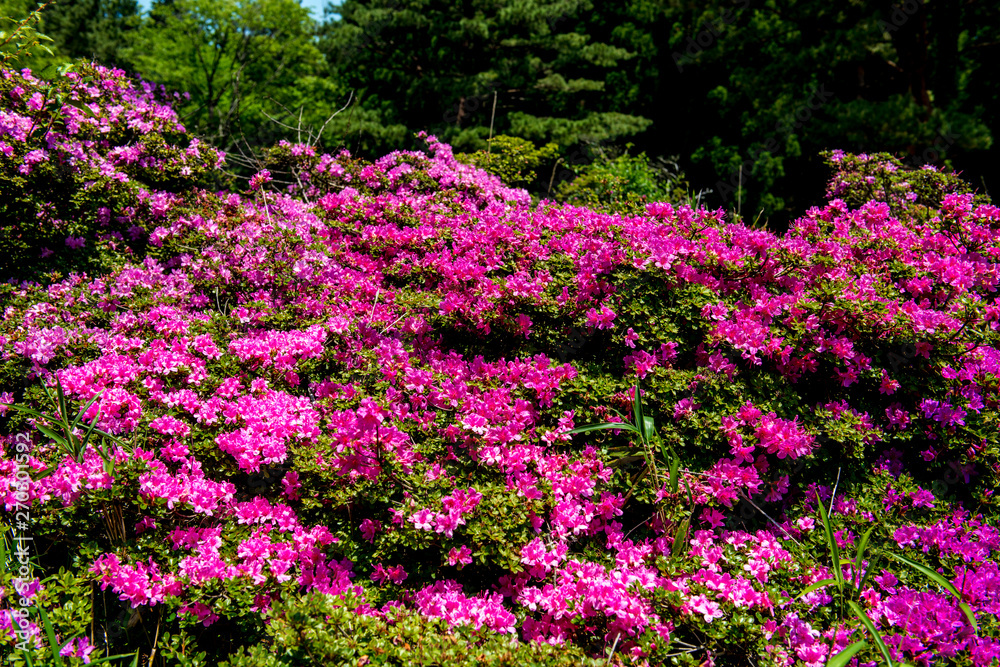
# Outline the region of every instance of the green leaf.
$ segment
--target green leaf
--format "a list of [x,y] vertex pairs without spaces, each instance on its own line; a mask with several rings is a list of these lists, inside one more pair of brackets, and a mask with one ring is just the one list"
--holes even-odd
[[48,437],[53,440],[63,448],[66,449],[70,449],[69,443],[59,434],[47,427],[36,424],[36,429]]
[[845,667],[854,655],[867,646],[867,641],[861,640],[846,647],[835,656],[831,657],[827,662],[825,667]]
[[888,667],[893,667],[893,663],[887,648],[873,623],[865,611],[854,601],[848,601],[848,604],[855,613],[858,619],[868,630],[884,658]]
[[22,406],[11,404],[0,403],[0,405],[5,405],[8,407],[18,411],[40,419],[47,419],[48,417],[33,409]]
[[638,382],[634,385],[633,408],[633,413],[635,429],[643,439],[645,444],[646,440],[645,429],[640,393],[639,383]]
[[2,525],[0,528],[0,550],[0,573],[6,574],[7,570],[7,530],[10,528],[6,525]]
[[887,551],[886,555],[902,563],[923,574],[950,592],[956,598],[961,599],[961,595],[955,586],[946,580],[941,574],[918,562],[901,555]]
[[978,633],[978,624],[970,607],[965,603],[961,601],[962,597],[959,590],[939,573],[920,563],[899,554],[887,552],[886,555],[920,572],[945,589],[955,597],[959,601],[959,605],[974,631]]
[[669,460],[669,485],[672,494],[676,494],[678,490],[679,480],[679,476],[680,458],[674,454]]
[[58,407],[64,423],[69,424],[69,416],[68,405],[66,401],[64,393],[61,387],[61,383],[57,379],[56,386],[56,391],[58,399]]
[[672,546],[672,555],[675,557],[679,556],[685,546],[687,534],[690,523],[690,517],[684,519],[678,527],[678,529],[675,534]]
[[[104,390],[103,389],[98,392],[89,400],[85,406],[78,411],[71,425],[73,428],[77,427],[82,420],[84,415],[89,409],[100,397]],[[94,423],[95,419],[90,423]]]
[[869,567],[864,573],[858,585],[858,590],[859,592],[864,590],[867,584],[869,577],[876,568],[880,560],[882,554],[877,552],[874,558],[869,564]]
[[637,429],[630,424],[624,423],[600,423],[602,424],[597,424],[579,427],[567,432],[569,434],[583,433],[600,430],[606,430],[613,429],[626,430],[638,433]]
[[52,626],[47,614],[43,608],[37,607],[37,611],[42,619],[45,630],[53,657],[53,662],[60,667],[64,667],[64,661],[60,653],[61,648],[66,645],[59,646]]
[[960,602],[959,605],[960,609],[962,610],[973,629],[975,633],[978,633],[979,628],[973,612],[971,608],[968,604],[964,602]]
[[643,419],[643,436],[646,443],[651,442],[655,436],[655,422],[653,418],[646,415]]
[[[92,421],[91,419],[89,427],[84,436],[81,442],[78,459],[78,462],[82,462],[83,455],[86,450],[87,444],[96,427],[97,422],[100,417],[100,408]],[[105,461],[107,460],[105,455],[101,449],[97,448],[98,452]]]
[[864,534],[860,539],[858,543],[854,562],[855,564],[855,571],[859,573],[861,572],[862,564],[865,551],[866,550],[872,533],[876,527],[874,523]]
[[[122,658],[127,658],[132,656],[132,654],[117,654],[119,655],[107,656],[99,659],[93,660],[88,664],[94,665],[115,660]],[[139,655],[138,649],[132,664],[134,666],[138,665]]]
[[830,553],[834,575],[838,586],[842,591],[844,582],[842,570],[840,566],[841,560],[838,546],[824,505],[817,492],[816,497],[821,520],[823,524],[828,547]]
[[816,582],[805,588],[797,597],[801,597],[805,595],[814,591],[832,584],[836,584],[838,583],[836,579],[828,578]]

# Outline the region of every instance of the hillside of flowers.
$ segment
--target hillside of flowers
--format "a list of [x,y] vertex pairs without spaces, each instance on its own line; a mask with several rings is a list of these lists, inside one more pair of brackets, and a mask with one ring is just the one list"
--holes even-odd
[[428,136],[424,152],[394,152],[372,163],[302,145],[276,145],[250,183],[219,190],[226,157],[186,133],[163,92],[101,67],[80,66],[53,82],[8,69],[0,80],[0,301],[0,493],[4,533],[0,579],[0,646],[12,665],[418,665],[997,665],[1000,660],[1000,498],[1000,333],[1000,210],[951,173],[906,170],[891,157],[831,153],[827,196],[782,235],[736,221],[725,212],[654,202],[636,216],[541,202],[454,158],[449,147]]

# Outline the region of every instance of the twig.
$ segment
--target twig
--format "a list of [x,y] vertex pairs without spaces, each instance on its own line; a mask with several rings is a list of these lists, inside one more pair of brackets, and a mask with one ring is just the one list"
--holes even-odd
[[610,664],[610,661],[613,656],[615,650],[618,642],[620,638],[620,631],[616,636],[615,641],[614,641],[610,652],[607,658],[605,663],[606,665]]
[[367,319],[371,320],[372,316],[373,316],[374,310],[377,305],[378,300],[380,293],[380,288],[377,288],[375,298],[371,310]]
[[162,606],[161,606],[156,630],[152,646],[149,657],[148,663],[151,667],[154,663],[156,652],[156,646],[160,629],[162,618]]
[[836,493],[839,483],[841,473],[841,469],[842,468],[838,467],[838,472],[836,481],[832,493],[828,511],[828,515],[832,515],[834,502]]
[[494,123],[495,114],[497,99],[497,92],[498,91],[494,90],[494,98],[492,107],[491,120],[488,142],[487,141],[488,146],[487,163],[490,164],[491,156],[491,146]]
[[773,524],[783,532],[784,532],[787,537],[797,544],[801,545],[788,531],[765,512],[744,494],[740,491],[737,492],[741,499],[747,502],[755,508]]

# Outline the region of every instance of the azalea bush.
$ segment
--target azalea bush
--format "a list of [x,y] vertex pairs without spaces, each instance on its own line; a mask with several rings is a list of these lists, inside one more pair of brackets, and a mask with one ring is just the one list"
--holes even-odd
[[[879,663],[994,665],[1000,657],[997,499],[1000,453],[997,418],[1000,210],[972,193],[952,174],[906,171],[889,157],[832,154],[829,200],[811,209],[782,236],[729,221],[723,211],[652,202],[628,215],[541,201],[454,157],[449,146],[425,136],[426,151],[392,153],[372,163],[305,145],[279,144],[243,190],[213,191],[178,183],[182,162],[151,162],[141,189],[103,191],[137,203],[126,217],[144,243],[102,265],[66,253],[64,271],[39,283],[6,268],[0,328],[3,435],[0,487],[5,512],[0,639],[13,664],[82,664],[118,654],[121,664],[235,665],[368,664],[561,664],[872,665]],[[141,93],[114,72],[92,69],[99,87],[77,76],[50,85],[94,95],[87,107],[98,121]],[[82,158],[49,161],[98,204],[87,184],[105,145],[96,140]],[[48,239],[106,243],[109,235],[97,216],[81,228],[43,227]],[[220,155],[190,143],[182,151],[211,177]],[[28,155],[35,133],[5,134],[12,156]],[[3,113],[35,121],[20,97],[6,94]],[[142,143],[106,122],[124,154]]]
[[179,195],[222,166],[223,154],[186,133],[162,88],[147,83],[137,87],[123,71],[82,64],[54,80],[38,79],[27,70],[3,69],[0,85],[0,271],[6,278],[41,279],[50,272],[107,271],[115,264],[136,257],[146,243],[145,230],[163,216]]

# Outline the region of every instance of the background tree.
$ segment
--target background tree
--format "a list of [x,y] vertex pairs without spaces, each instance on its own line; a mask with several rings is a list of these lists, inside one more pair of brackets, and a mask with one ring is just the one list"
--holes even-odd
[[178,110],[189,129],[230,153],[242,140],[252,146],[265,146],[288,135],[290,131],[267,118],[271,116],[295,128],[300,107],[317,117],[337,100],[319,107],[305,103],[324,99],[336,86],[322,79],[322,56],[313,43],[314,24],[307,10],[295,0],[171,0],[155,4],[147,21],[138,34],[130,55],[140,76],[190,95]]
[[45,11],[45,29],[60,51],[68,57],[93,60],[105,65],[122,67],[128,69],[130,65],[125,58],[126,51],[141,21],[137,0],[55,0]]
[[30,69],[38,76],[54,76],[60,66],[66,65],[70,61],[59,49],[52,37],[47,34],[44,12],[46,5],[28,0],[0,0],[0,58],[5,68]]
[[384,129],[356,127],[357,143],[371,149],[398,148],[379,145],[384,138],[395,137],[394,127],[431,131],[463,151],[482,148],[489,134],[494,95],[497,101],[494,131],[541,142],[553,141],[565,147],[585,140],[597,141],[632,136],[649,126],[649,120],[613,105],[606,86],[608,74],[632,56],[627,50],[593,38],[588,32],[588,17],[594,6],[588,0],[521,0],[445,2],[441,0],[350,0],[330,6],[329,13],[337,18],[323,25],[321,44],[336,78],[355,91],[369,121],[377,120]]
[[988,150],[996,133],[996,62],[997,20],[974,2],[884,2],[788,0],[710,2],[693,5],[665,0],[639,0],[628,4],[603,3],[594,21],[605,26],[603,34],[637,52],[636,67],[627,77],[640,92],[635,100],[637,112],[654,119],[652,130],[637,143],[650,154],[678,153],[695,186],[715,189],[709,203],[768,218],[778,227],[816,201],[825,168],[818,154],[824,149],[894,152],[912,166],[946,163],[979,171],[965,176],[984,187],[997,172]]

